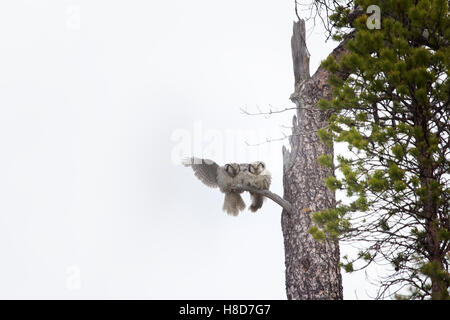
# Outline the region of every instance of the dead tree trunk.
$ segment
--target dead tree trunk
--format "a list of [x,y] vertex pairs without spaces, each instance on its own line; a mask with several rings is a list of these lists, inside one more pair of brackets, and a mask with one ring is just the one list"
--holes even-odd
[[[326,168],[320,165],[317,160],[320,155],[324,154],[333,155],[333,147],[325,144],[320,141],[316,133],[319,129],[327,126],[329,114],[318,109],[317,102],[322,98],[331,98],[331,93],[327,81],[329,72],[320,67],[311,78],[309,74],[309,56],[305,41],[305,21],[294,22],[292,40],[291,40],[295,79],[295,92],[291,95],[291,99],[297,106],[297,114],[293,118],[293,131],[290,140],[290,151],[283,148],[284,170],[283,182],[284,186],[284,199],[291,203],[292,209],[290,213],[284,209],[282,213],[282,229],[284,238],[286,275],[286,290],[288,299],[343,299],[342,281],[339,264],[340,255],[338,241],[327,240],[322,243],[313,239],[308,230],[313,224],[311,217],[311,213],[336,206],[335,194],[326,187],[324,181],[326,177],[334,174],[333,169]],[[340,46],[331,53],[338,56],[345,50]]]

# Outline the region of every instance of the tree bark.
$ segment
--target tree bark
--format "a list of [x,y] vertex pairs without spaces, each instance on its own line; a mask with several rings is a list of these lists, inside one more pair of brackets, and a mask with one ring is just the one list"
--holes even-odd
[[[325,154],[333,156],[333,147],[322,143],[316,133],[321,128],[327,127],[329,114],[318,109],[317,102],[322,98],[331,99],[330,89],[327,82],[329,73],[321,67],[311,78],[309,74],[309,56],[305,41],[305,21],[294,22],[291,42],[295,79],[295,92],[291,95],[291,99],[297,106],[297,113],[293,118],[293,131],[290,140],[290,151],[283,147],[283,154],[284,166],[283,170],[284,198],[293,206],[290,215],[284,208],[281,220],[285,250],[286,282],[287,299],[343,299],[342,281],[339,264],[340,256],[338,241],[328,240],[321,242],[315,240],[308,232],[313,223],[311,217],[313,212],[336,206],[335,194],[325,186],[324,179],[334,174],[334,170],[320,165],[317,160],[320,155]],[[331,53],[337,57],[342,54],[345,50],[341,44]]]

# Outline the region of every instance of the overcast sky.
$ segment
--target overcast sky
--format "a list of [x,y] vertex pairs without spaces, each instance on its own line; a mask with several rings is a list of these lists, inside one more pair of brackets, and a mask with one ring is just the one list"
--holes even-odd
[[[256,113],[260,109],[293,107],[289,99],[294,87],[290,42],[294,15],[293,0],[273,1],[249,0],[133,1],[91,0],[79,1],[11,0],[0,3],[0,256],[0,298],[211,299],[285,299],[284,276],[284,254],[279,207],[269,200],[257,214],[246,211],[236,218],[222,212],[223,195],[215,189],[209,189],[196,179],[190,170],[179,165],[181,157],[193,154],[212,158],[219,163],[263,160],[273,175],[272,191],[282,195],[282,141],[263,143],[268,139],[278,139],[291,123],[292,112],[269,117],[243,115],[240,108]],[[318,22],[315,28],[308,22],[307,44],[310,52],[312,73],[336,44],[327,42]],[[344,274],[344,299],[365,298],[373,291],[362,274],[350,277]]]

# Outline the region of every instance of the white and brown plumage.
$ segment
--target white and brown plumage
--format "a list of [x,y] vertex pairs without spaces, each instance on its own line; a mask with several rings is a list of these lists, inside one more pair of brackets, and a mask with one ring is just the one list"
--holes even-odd
[[[264,162],[258,161],[248,164],[240,164],[241,168],[247,166],[247,170],[243,169],[244,174],[242,174],[242,184],[253,187],[260,190],[268,190],[270,186],[271,182],[271,174],[265,167]],[[264,196],[257,194],[253,192],[250,192],[252,202],[249,208],[252,212],[255,212],[262,207],[264,200]]]
[[232,188],[240,182],[240,167],[238,164],[232,163],[221,166],[211,160],[192,157],[183,161],[183,165],[192,167],[192,168],[196,177],[206,185],[213,188],[219,187],[220,191],[225,194],[223,209],[225,211],[230,215],[237,216],[239,212],[245,209],[245,204],[239,192],[234,191]]

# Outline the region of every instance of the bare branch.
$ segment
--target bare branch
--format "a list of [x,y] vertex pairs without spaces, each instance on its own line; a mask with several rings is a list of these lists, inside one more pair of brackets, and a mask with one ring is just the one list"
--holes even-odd
[[270,199],[282,207],[288,214],[290,216],[293,210],[292,206],[289,202],[278,195],[268,190],[260,190],[249,186],[241,185],[237,185],[233,187],[233,190],[238,191],[246,191],[264,196]]
[[[282,133],[284,137],[270,138],[272,139],[266,138],[267,139],[263,142],[255,143],[253,144],[246,141],[244,141],[246,145],[246,146],[253,147],[260,146],[266,143],[269,143],[281,141],[294,137],[301,136],[306,136],[310,134],[317,134],[318,131],[316,130],[312,130],[314,131],[303,131],[299,133],[287,135],[288,134]],[[335,168],[341,167],[339,166],[335,166]],[[322,128],[324,129],[328,128],[326,127]]]
[[[303,110],[314,111],[308,108],[298,107],[287,107],[283,109],[272,109],[272,107],[273,106],[269,105],[269,110],[264,112],[262,111],[256,112],[254,113],[250,112],[243,108],[240,108],[241,112],[246,115],[253,116],[261,116],[259,115],[269,116],[273,114],[283,113],[284,112],[292,110]],[[258,110],[260,110],[259,107]]]

